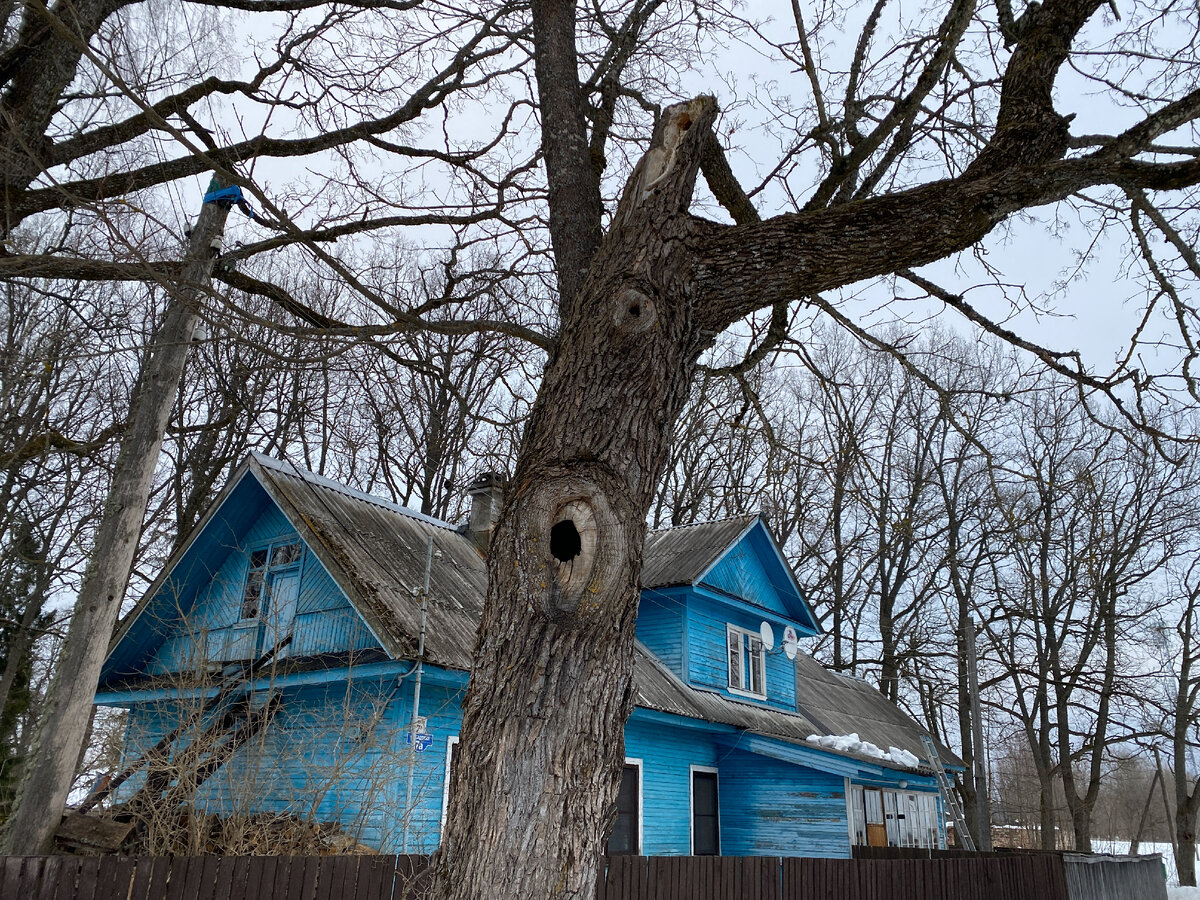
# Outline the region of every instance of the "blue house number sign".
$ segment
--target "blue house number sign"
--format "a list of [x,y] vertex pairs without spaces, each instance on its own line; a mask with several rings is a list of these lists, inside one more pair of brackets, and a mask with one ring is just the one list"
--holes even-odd
[[[416,752],[423,752],[429,748],[433,741],[433,736],[426,733],[418,733],[416,736],[416,743],[415,748]],[[411,732],[406,732],[405,737],[405,744],[413,744],[412,738],[413,736]]]

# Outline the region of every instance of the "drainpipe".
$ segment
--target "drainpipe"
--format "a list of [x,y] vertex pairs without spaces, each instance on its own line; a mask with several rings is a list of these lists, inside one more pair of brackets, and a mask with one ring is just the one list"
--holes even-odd
[[417,733],[423,672],[423,661],[427,614],[427,603],[430,585],[431,569],[434,556],[434,540],[431,534],[428,540],[423,586],[421,594],[420,625],[413,696],[413,702],[409,733],[410,746],[407,778],[404,821],[402,840],[404,854],[409,854],[409,829],[412,812],[412,803],[417,747]]

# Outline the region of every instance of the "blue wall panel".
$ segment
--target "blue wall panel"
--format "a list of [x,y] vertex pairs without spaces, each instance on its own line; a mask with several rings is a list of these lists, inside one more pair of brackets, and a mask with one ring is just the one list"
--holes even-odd
[[[283,708],[268,730],[246,745],[202,787],[196,802],[200,808],[223,815],[265,812],[294,815],[314,821],[337,821],[354,840],[390,853],[428,853],[437,848],[442,822],[448,744],[460,734],[462,691],[425,682],[420,706],[433,742],[425,752],[411,754],[404,737],[411,715],[412,681],[389,676],[290,689]],[[842,777],[736,750],[717,742],[718,734],[695,726],[674,727],[661,716],[637,711],[625,729],[625,756],[642,761],[642,852],[647,855],[687,855],[690,851],[691,829],[690,790],[693,765],[718,769],[722,852],[726,855],[813,855],[843,857],[850,855]],[[173,703],[139,705],[131,711],[126,739],[130,758],[140,754],[188,711]],[[410,759],[415,760],[412,813],[405,822],[407,776]],[[121,793],[126,797],[141,781],[135,778]]]
[[[195,670],[205,658],[219,656],[218,648],[242,635],[251,640],[257,639],[246,630],[238,627],[243,593],[249,568],[250,550],[278,541],[300,540],[283,513],[272,502],[246,532],[240,546],[228,554],[181,623],[176,623],[146,666],[147,673],[156,675]],[[299,595],[293,628],[294,640],[280,657],[306,656],[377,648],[379,644],[316,557],[305,547],[301,561]],[[152,615],[149,608],[143,615]]]
[[[420,705],[435,740],[426,752],[411,753],[404,739],[411,715],[412,680],[372,679],[338,682],[286,691],[284,704],[268,729],[246,744],[199,789],[196,807],[223,816],[268,812],[319,822],[338,822],[345,833],[358,842],[392,853],[403,852],[408,763],[414,759],[413,813],[408,822],[409,852],[426,853],[436,848],[441,824],[447,737],[459,733],[461,693],[425,684]],[[139,705],[131,711],[126,736],[126,759],[137,758],[191,710],[173,703]],[[144,780],[139,775],[122,787],[119,798],[127,798]]]
[[768,574],[749,534],[732,548],[703,578],[701,583],[769,610],[785,620],[791,617]]
[[[719,690],[729,696],[748,702],[756,702],[728,691],[728,659],[726,655],[726,628],[727,624],[757,632],[763,618],[698,595],[693,595],[688,599],[687,618],[687,669],[686,680],[695,685]],[[767,655],[766,664],[767,694],[766,704],[795,711],[795,665],[781,650],[782,625],[775,621],[773,625],[776,635],[776,648]]]
[[683,670],[684,642],[684,604],[682,598],[676,594],[657,590],[645,590],[641,596],[636,626],[636,636],[672,671],[681,679],[685,677]]
[[748,855],[815,856],[849,858],[850,848],[843,778],[826,773],[735,750],[723,759],[720,766],[719,783],[723,855]]
[[689,728],[673,728],[654,722],[639,721],[636,712],[625,729],[625,757],[642,760],[642,787],[643,855],[686,855],[690,854],[691,826],[690,811],[691,765],[716,767],[718,763],[717,750],[710,734]]

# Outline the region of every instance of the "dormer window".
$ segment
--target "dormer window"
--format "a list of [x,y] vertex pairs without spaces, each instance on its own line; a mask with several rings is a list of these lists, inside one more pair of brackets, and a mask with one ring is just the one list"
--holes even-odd
[[728,686],[731,692],[743,694],[761,699],[766,699],[765,654],[762,640],[758,633],[727,624]]

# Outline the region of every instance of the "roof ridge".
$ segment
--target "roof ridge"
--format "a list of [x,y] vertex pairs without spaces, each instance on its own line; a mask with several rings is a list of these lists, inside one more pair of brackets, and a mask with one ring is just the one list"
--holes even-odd
[[421,522],[458,533],[458,527],[452,524],[369,493],[351,487],[328,477],[314,473],[297,465],[289,460],[281,460],[252,449],[249,454],[257,463],[263,467],[282,474],[298,477],[311,485],[323,487],[351,498],[361,500]]
[[656,529],[651,529],[649,534],[660,534],[694,528],[742,520],[750,521],[761,517],[761,513],[744,513],[746,514],[732,515],[710,520],[693,522],[688,524],[675,526],[667,526]]

